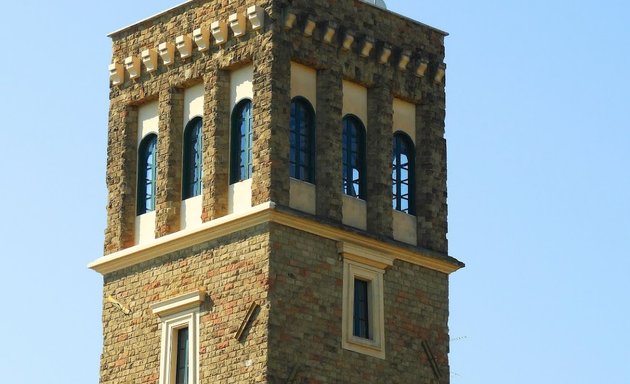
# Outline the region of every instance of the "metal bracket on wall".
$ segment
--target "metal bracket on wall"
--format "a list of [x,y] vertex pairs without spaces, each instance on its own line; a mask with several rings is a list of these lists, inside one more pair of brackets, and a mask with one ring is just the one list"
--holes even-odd
[[247,313],[244,318],[240,326],[234,336],[235,339],[241,341],[241,337],[242,337],[245,330],[250,324],[253,318],[253,315],[256,313],[260,306],[255,302],[253,302],[250,306]]
[[123,313],[123,314],[127,315],[131,314],[131,312],[129,308],[128,308],[122,304],[117,300],[110,295],[104,300],[107,302],[111,303],[115,306],[119,308]]
[[435,358],[429,345],[426,341],[422,340],[422,345],[430,363],[433,371],[437,379],[441,379],[441,373],[438,366]]

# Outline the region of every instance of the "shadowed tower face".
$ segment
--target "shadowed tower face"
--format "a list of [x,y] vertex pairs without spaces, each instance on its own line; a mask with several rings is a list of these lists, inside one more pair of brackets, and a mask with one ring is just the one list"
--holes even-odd
[[449,383],[448,276],[464,265],[448,255],[447,236],[445,112],[443,32],[389,12],[382,1],[337,0],[332,9],[326,0],[299,1],[277,0],[223,3],[216,1],[191,1],[113,33],[107,175],[108,197],[104,255],[89,265],[104,277],[103,344],[100,383],[137,382],[163,384],[235,383]]

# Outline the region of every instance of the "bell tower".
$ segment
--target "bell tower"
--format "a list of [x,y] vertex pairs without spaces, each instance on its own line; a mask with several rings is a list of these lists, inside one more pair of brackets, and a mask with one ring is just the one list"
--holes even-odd
[[447,235],[444,32],[388,11],[383,1],[192,0],[113,33],[107,172],[108,196],[104,254],[88,266],[103,276],[103,347],[100,382],[166,384],[241,383],[449,383],[448,276],[465,265],[448,255]]

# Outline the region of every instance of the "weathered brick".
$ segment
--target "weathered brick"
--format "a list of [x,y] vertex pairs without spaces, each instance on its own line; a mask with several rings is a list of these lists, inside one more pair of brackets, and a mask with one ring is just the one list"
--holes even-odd
[[[438,66],[444,59],[444,33],[355,0],[279,0],[235,1],[201,0],[190,2],[113,35],[113,60],[119,63],[129,57],[219,20],[227,21],[229,15],[255,4],[265,9],[265,28],[227,41],[202,53],[195,49],[191,58],[182,59],[177,52],[173,65],[160,64],[154,73],[142,72],[141,78],[111,87],[107,171],[108,202],[104,254],[111,254],[134,246],[138,133],[138,107],[150,101],[159,101],[159,117],[156,238],[179,232],[181,220],[182,146],[184,90],[194,84],[204,84],[202,207],[203,223],[227,216],[230,143],[230,72],[244,65],[253,65],[254,152],[252,186],[252,205],[274,202],[280,211],[326,224],[332,228],[443,258],[447,255],[446,144],[444,137],[445,99],[444,84],[432,81]],[[203,287],[209,296],[202,307],[200,330],[200,383],[285,383],[293,373],[293,383],[448,383],[448,275],[397,259],[384,275],[386,359],[377,359],[341,348],[343,267],[336,241],[274,223],[263,223],[104,275],[104,298],[113,297],[131,310],[128,315],[105,299],[103,309],[103,346],[100,383],[157,383],[159,379],[161,324],[149,305]],[[290,70],[292,61],[317,69],[316,146],[316,215],[309,215],[289,209],[290,180],[289,175]],[[368,88],[368,153],[367,231],[360,231],[342,225],[341,131],[343,79]],[[416,105],[416,200],[418,247],[394,242],[391,199],[391,144],[394,97]],[[253,301],[261,306],[241,343],[232,338]],[[436,379],[421,341],[429,342],[443,378]],[[416,77],[414,67],[422,57],[431,63],[424,77]],[[322,40],[327,23],[337,24],[336,35],[329,44]],[[349,52],[340,47],[345,32],[354,34],[356,40]],[[411,62],[406,71],[396,67],[402,52],[411,52]],[[376,42],[368,58],[360,54],[361,43],[368,38]],[[303,35],[303,27],[308,17],[318,24],[311,38]],[[298,15],[295,28],[283,27],[287,11]],[[378,62],[383,46],[392,47],[392,56],[386,64]]]

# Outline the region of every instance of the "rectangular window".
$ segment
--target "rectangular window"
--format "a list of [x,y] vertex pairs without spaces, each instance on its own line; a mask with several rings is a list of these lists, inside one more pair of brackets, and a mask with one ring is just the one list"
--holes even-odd
[[369,324],[369,301],[368,296],[369,282],[355,278],[354,283],[354,302],[353,325],[353,335],[359,337],[366,339],[370,339]]
[[189,340],[188,327],[177,330],[177,334],[176,369],[176,375],[175,384],[188,384],[189,358]]
[[153,312],[160,317],[162,332],[159,384],[199,384],[199,337],[200,305],[204,302],[206,294],[204,289],[199,290],[173,298],[151,305]]
[[344,252],[344,265],[342,321],[343,325],[342,332],[342,347],[348,350],[383,359],[385,358],[384,328],[383,277],[386,265],[379,262],[372,262],[368,259],[369,255],[359,256]]

